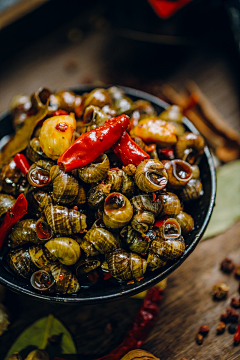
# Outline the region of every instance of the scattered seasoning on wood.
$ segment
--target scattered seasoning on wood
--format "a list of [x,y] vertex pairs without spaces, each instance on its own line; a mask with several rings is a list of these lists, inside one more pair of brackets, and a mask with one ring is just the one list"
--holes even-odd
[[222,321],[220,321],[218,326],[216,330],[217,331],[217,335],[223,334],[225,332],[226,324]]
[[230,324],[228,328],[228,332],[231,334],[235,334],[237,328],[235,328],[237,327],[232,324]]
[[163,290],[156,287],[153,287],[149,289],[142,306],[139,311],[136,315],[133,321],[132,325],[128,331],[122,343],[115,349],[111,353],[96,360],[119,360],[126,354],[130,351],[135,349],[139,349],[147,338],[152,329],[156,322],[159,311],[159,305],[162,301],[163,297]]
[[238,298],[234,297],[231,299],[231,306],[235,308],[240,308],[240,298],[236,299]]
[[196,335],[196,342],[198,345],[202,345],[203,343],[203,335],[199,333]]
[[217,284],[213,287],[212,294],[214,300],[220,300],[225,299],[227,295],[229,290],[229,286],[227,285],[223,282]]
[[227,307],[226,312],[226,313],[221,315],[220,320],[226,323],[230,323],[231,322],[233,323],[238,322],[239,316],[235,310],[230,308],[231,307]]
[[225,273],[229,274],[234,270],[235,266],[235,265],[231,259],[230,258],[226,258],[221,262],[220,266],[221,270]]
[[236,333],[235,332],[234,339],[234,345],[238,345],[240,341],[240,322],[239,322]]
[[234,274],[237,279],[240,279],[240,265],[238,265],[235,267]]
[[203,336],[207,336],[208,333],[210,329],[208,325],[202,325],[199,329],[199,333],[203,335]]

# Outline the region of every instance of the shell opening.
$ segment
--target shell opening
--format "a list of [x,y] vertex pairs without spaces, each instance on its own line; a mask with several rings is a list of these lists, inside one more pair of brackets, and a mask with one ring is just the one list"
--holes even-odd
[[54,280],[50,273],[45,270],[39,270],[35,272],[34,272],[31,277],[30,282],[34,289],[41,291],[46,291],[52,287],[54,283]]
[[147,178],[148,178],[150,182],[158,186],[165,187],[167,183],[167,178],[164,173],[162,174],[157,173],[153,172],[148,172],[147,174]]
[[31,185],[36,187],[40,187],[48,185],[51,179],[50,180],[50,175],[48,171],[35,167],[37,168],[31,169],[29,170],[28,175],[28,179]]
[[108,196],[105,201],[105,210],[110,210],[119,209],[125,206],[125,201],[122,195],[120,194],[115,194],[113,193]]
[[40,240],[49,240],[52,236],[52,231],[50,227],[44,220],[40,218],[37,222],[36,225],[36,229],[37,235]]
[[171,162],[173,170],[173,174],[176,178],[178,181],[183,182],[189,181],[192,177],[192,170],[190,166],[186,162],[179,160],[173,160]]
[[194,148],[188,148],[184,151],[184,155],[183,160],[187,162],[192,165],[196,163],[196,161],[198,154],[197,150]]
[[166,241],[167,240],[174,240],[178,238],[181,234],[181,228],[178,222],[174,219],[168,219],[164,222],[163,227],[163,235]]

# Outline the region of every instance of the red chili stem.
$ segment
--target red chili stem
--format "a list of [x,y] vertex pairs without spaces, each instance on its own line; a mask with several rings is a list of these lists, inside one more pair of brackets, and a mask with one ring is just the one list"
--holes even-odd
[[234,344],[237,345],[240,341],[240,320],[235,334],[234,335]]
[[148,292],[145,298],[142,306],[139,311],[136,315],[130,328],[128,331],[126,336],[122,343],[115,349],[111,353],[96,360],[119,360],[126,354],[130,351],[135,349],[140,348],[149,335],[156,322],[159,311],[159,305],[163,298],[163,290],[156,287],[152,287]]
[[67,111],[63,110],[55,110],[57,111],[53,112],[52,116],[69,115],[69,114]]
[[82,167],[92,162],[107,150],[113,146],[126,129],[129,123],[129,117],[126,115],[121,115],[116,118],[113,118],[106,121],[105,124],[95,129],[83,134],[61,155],[58,160],[58,165],[63,168],[67,172],[77,168]]
[[12,207],[6,214],[4,218],[3,222],[0,227],[0,250],[2,246],[4,242],[4,241],[12,228],[27,212],[27,201],[24,195],[20,194],[17,199],[15,203]]
[[134,164],[135,166],[139,165],[139,163],[145,159],[149,159],[150,155],[148,154],[137,145],[131,138],[125,130],[122,135],[119,139],[112,147],[113,150],[118,159],[122,162],[123,165]]
[[26,177],[28,172],[30,168],[30,166],[26,158],[23,154],[16,154],[14,157],[14,161],[17,167],[21,170],[22,174]]

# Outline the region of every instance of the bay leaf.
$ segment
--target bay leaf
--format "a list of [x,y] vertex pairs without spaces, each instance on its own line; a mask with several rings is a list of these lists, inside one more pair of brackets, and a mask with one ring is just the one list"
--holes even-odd
[[47,115],[48,112],[49,98],[44,105],[39,98],[37,91],[32,97],[32,101],[34,101],[35,108],[37,109],[37,113],[26,118],[22,127],[15,133],[13,137],[5,146],[0,156],[0,165],[1,165],[11,159],[13,156],[22,151],[27,147],[32,135],[35,128],[40,121]]
[[75,354],[77,353],[75,345],[73,339],[68,331],[61,322],[52,315],[48,315],[50,316],[42,318],[35,322],[26,329],[22,333],[17,339],[8,352],[4,360],[8,360],[9,356],[16,352],[20,352],[27,348],[31,349],[29,352],[35,348],[44,349],[48,346],[48,338],[54,335],[62,334],[61,341],[61,354]]
[[217,235],[226,231],[230,227],[238,220],[240,219],[240,160],[236,160],[226,164],[217,169],[217,192],[215,205],[211,219],[205,234],[203,240]]

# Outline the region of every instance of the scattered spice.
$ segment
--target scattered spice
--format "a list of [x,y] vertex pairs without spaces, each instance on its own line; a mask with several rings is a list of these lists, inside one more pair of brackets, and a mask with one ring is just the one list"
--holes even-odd
[[234,339],[234,345],[235,345],[239,344],[240,340],[240,322],[239,322],[236,333],[235,332]]
[[230,308],[231,307],[227,307],[226,312],[226,313],[221,315],[220,320],[226,323],[232,322],[233,323],[238,322],[238,320],[239,316],[235,310]]
[[238,265],[235,267],[234,274],[237,279],[240,279],[240,265]]
[[234,297],[231,299],[231,306],[235,308],[240,308],[240,298],[236,299],[238,298]]
[[236,326],[235,326],[232,324],[230,324],[228,328],[228,332],[231,334],[235,334],[236,330]]
[[199,333],[196,335],[196,343],[199,345],[203,344],[203,335]]
[[210,329],[208,325],[202,325],[199,329],[199,333],[203,335],[204,336],[206,336],[208,333]]
[[221,300],[225,298],[226,298],[227,295],[229,290],[229,286],[227,285],[223,282],[222,282],[218,284],[216,284],[213,288],[212,294],[213,298],[213,299],[217,300]]
[[220,267],[223,272],[226,273],[230,274],[234,269],[235,268],[235,264],[233,262],[230,258],[225,258],[221,263]]
[[220,321],[218,326],[217,329],[217,335],[223,334],[225,332],[226,324],[222,321]]

